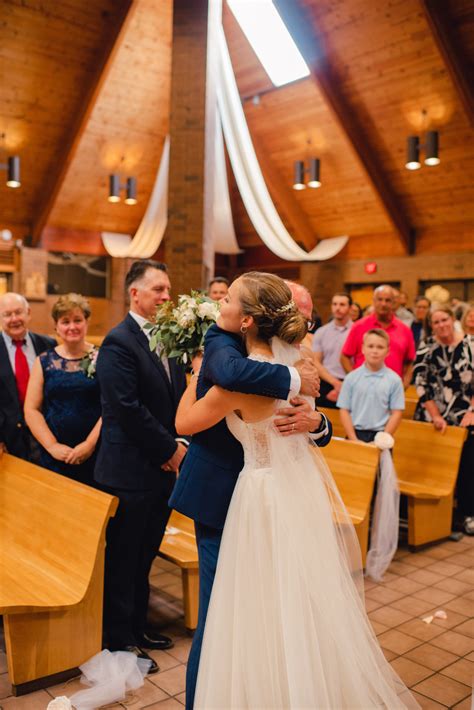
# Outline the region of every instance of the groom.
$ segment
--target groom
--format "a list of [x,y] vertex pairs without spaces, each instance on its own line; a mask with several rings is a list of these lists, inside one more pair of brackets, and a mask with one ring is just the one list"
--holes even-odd
[[[231,434],[224,419],[211,428],[194,435],[182,468],[169,502],[170,507],[194,519],[199,558],[200,595],[198,623],[188,661],[186,685],[186,709],[191,710],[194,704],[194,696],[204,629],[226,515],[238,476],[243,467],[243,451],[240,443]],[[201,399],[214,384],[229,390],[284,400],[290,398],[295,406],[278,411],[283,415],[276,423],[281,433],[298,433],[309,431],[317,446],[325,446],[330,440],[332,431],[330,422],[320,412],[315,412],[305,400],[296,397],[299,393],[316,397],[319,391],[319,378],[312,360],[301,360],[292,367],[249,360],[241,337],[213,325],[206,335],[204,356],[197,385],[197,397]]]

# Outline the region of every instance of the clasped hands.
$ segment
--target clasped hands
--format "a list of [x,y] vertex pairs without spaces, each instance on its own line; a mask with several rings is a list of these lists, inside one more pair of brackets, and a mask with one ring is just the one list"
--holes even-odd
[[95,447],[86,440],[74,447],[56,442],[47,449],[49,454],[55,459],[70,465],[80,465],[93,454]]
[[[316,432],[321,423],[322,415],[313,408],[307,400],[300,396],[295,396],[290,401],[291,407],[284,407],[277,410],[277,417],[274,422],[276,427],[281,435],[286,436],[298,433]],[[303,358],[294,364],[300,376],[301,380],[300,393],[315,398],[319,397],[320,380],[317,369],[312,359],[308,358]]]

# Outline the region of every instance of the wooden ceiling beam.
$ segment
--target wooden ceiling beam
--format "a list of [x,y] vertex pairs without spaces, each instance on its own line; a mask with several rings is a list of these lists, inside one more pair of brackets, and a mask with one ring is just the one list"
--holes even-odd
[[472,71],[466,58],[463,53],[458,39],[453,32],[452,23],[447,10],[448,3],[438,0],[419,0],[434,40],[452,80],[470,123],[474,127],[474,93],[472,79]]
[[36,246],[46,225],[69,167],[76,153],[81,139],[101,89],[104,84],[112,66],[117,52],[121,45],[136,6],[136,0],[121,0],[117,5],[117,11],[115,16],[110,18],[111,24],[107,42],[103,42],[88,84],[81,91],[82,100],[74,121],[64,138],[62,145],[58,153],[51,157],[51,167],[48,180],[41,191],[41,197],[32,222],[31,245]]
[[415,250],[415,231],[409,223],[399,198],[391,187],[380,160],[370,145],[353,109],[346,99],[340,87],[342,83],[331,66],[324,52],[324,45],[321,38],[316,31],[311,17],[305,9],[300,6],[297,0],[274,0],[275,5],[310,69],[312,77],[322,93],[328,105],[334,113],[357,155],[394,228],[399,235],[406,252],[412,254]]

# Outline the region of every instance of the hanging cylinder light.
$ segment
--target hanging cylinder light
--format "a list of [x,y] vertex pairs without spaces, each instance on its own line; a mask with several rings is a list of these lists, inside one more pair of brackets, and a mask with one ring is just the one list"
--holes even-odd
[[407,140],[407,161],[405,167],[410,170],[418,170],[421,166],[419,159],[419,136],[410,136]]
[[119,202],[121,198],[120,197],[120,180],[119,175],[115,174],[111,174],[109,177],[109,192],[108,201],[114,203]]
[[307,187],[304,182],[304,176],[305,172],[304,161],[295,161],[294,166],[294,178],[293,189],[298,190],[303,190]]
[[[314,188],[318,188],[321,186],[320,175],[320,160],[317,158],[312,158],[309,162],[309,168],[306,169],[304,161],[294,161],[294,178],[293,189],[298,190],[303,190],[307,187]],[[308,172],[309,176],[309,180],[305,184],[305,176]]]
[[438,155],[439,147],[438,131],[430,131],[426,133],[425,154],[425,158],[424,163],[429,166],[434,166],[439,164],[440,160]]

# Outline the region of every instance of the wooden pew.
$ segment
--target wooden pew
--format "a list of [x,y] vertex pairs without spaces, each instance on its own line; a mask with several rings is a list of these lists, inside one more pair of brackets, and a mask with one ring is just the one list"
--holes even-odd
[[362,560],[364,567],[367,555],[370,507],[379,461],[379,450],[374,446],[359,442],[352,442],[341,438],[333,437],[330,443],[320,451],[323,455],[334,478],[344,503],[350,515],[356,531],[361,549]]
[[403,413],[403,419],[407,419],[412,420],[414,416],[415,409],[418,402],[418,397],[415,385],[410,385],[405,391],[405,409]]
[[396,441],[394,449],[394,463],[399,481],[400,491],[408,497],[408,542],[410,546],[416,547],[445,538],[451,534],[454,489],[463,445],[467,432],[464,428],[451,426],[442,434],[436,431],[432,424],[403,420],[396,434]]
[[321,413],[325,414],[332,424],[333,430],[333,436],[343,438],[343,440],[346,436],[345,431],[342,424],[340,416],[340,410],[330,408],[318,407],[318,409]]
[[[403,419],[395,435],[394,462],[399,481],[401,493],[408,496],[408,542],[410,546],[416,547],[445,538],[451,533],[453,498],[462,447],[466,436],[465,429],[458,427],[449,427],[444,435],[437,432],[431,424]],[[331,419],[335,436],[345,436],[338,410],[319,408]]]
[[175,511],[172,511],[165,535],[161,544],[159,552],[161,557],[176,564],[181,568],[183,592],[183,598],[185,617],[185,625],[189,632],[193,632],[197,625],[199,601],[199,570],[198,555],[195,536],[194,523],[191,519]]
[[118,502],[116,498],[5,453],[0,460],[0,613],[4,615],[4,625],[9,677],[16,696],[41,688],[77,674],[77,667],[102,649],[102,611],[105,535],[108,519],[115,514]]

